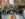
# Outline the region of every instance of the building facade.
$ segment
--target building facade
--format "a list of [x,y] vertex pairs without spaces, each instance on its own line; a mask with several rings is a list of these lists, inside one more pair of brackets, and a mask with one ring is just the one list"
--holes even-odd
[[0,8],[3,9],[4,9],[4,0],[0,0]]
[[[23,5],[25,5],[23,0],[14,0],[14,6]],[[6,4],[8,6],[5,1],[6,0],[0,0],[0,8],[4,9],[4,5]],[[7,0],[7,4],[9,1]],[[12,7],[13,7],[13,6],[12,5]]]
[[4,9],[4,6],[5,0],[2,0],[2,9]]

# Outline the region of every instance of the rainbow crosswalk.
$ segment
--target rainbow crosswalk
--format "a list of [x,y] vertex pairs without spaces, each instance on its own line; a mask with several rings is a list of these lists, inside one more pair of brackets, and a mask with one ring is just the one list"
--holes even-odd
[[[9,15],[9,14],[5,16],[2,16],[2,19],[13,19],[11,16],[13,15]],[[16,19],[23,19],[23,17],[19,15],[16,15]]]

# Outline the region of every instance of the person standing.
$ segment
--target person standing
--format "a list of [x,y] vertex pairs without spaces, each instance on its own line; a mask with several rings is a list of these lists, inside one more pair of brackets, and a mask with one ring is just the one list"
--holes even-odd
[[23,9],[23,14],[25,19],[25,9]]
[[6,8],[6,13],[7,15],[7,11],[8,11]]
[[23,8],[23,13],[22,11],[24,18],[25,19],[25,5]]
[[11,10],[9,10],[8,9],[7,14],[10,14]]
[[2,12],[2,9],[0,7],[0,19],[2,19],[1,17],[2,13],[1,15]]
[[6,9],[4,9],[4,16],[6,12]]

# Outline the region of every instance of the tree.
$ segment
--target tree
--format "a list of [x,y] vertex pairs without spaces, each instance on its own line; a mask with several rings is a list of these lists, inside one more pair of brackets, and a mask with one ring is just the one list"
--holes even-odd
[[3,7],[6,9],[9,7],[5,6]]

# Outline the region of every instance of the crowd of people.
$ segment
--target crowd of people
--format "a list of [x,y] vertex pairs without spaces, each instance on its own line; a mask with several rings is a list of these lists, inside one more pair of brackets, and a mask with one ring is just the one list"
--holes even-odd
[[[10,10],[6,9],[3,9],[3,11],[0,7],[0,15],[2,13],[6,15],[7,14],[12,14],[10,13],[14,14],[15,13],[20,15],[24,15],[24,19],[25,17],[25,8],[23,8],[19,7],[16,11],[15,9],[12,10],[8,9]],[[21,8],[21,9],[20,10],[20,8]],[[12,12],[11,13],[11,11],[12,11]]]

